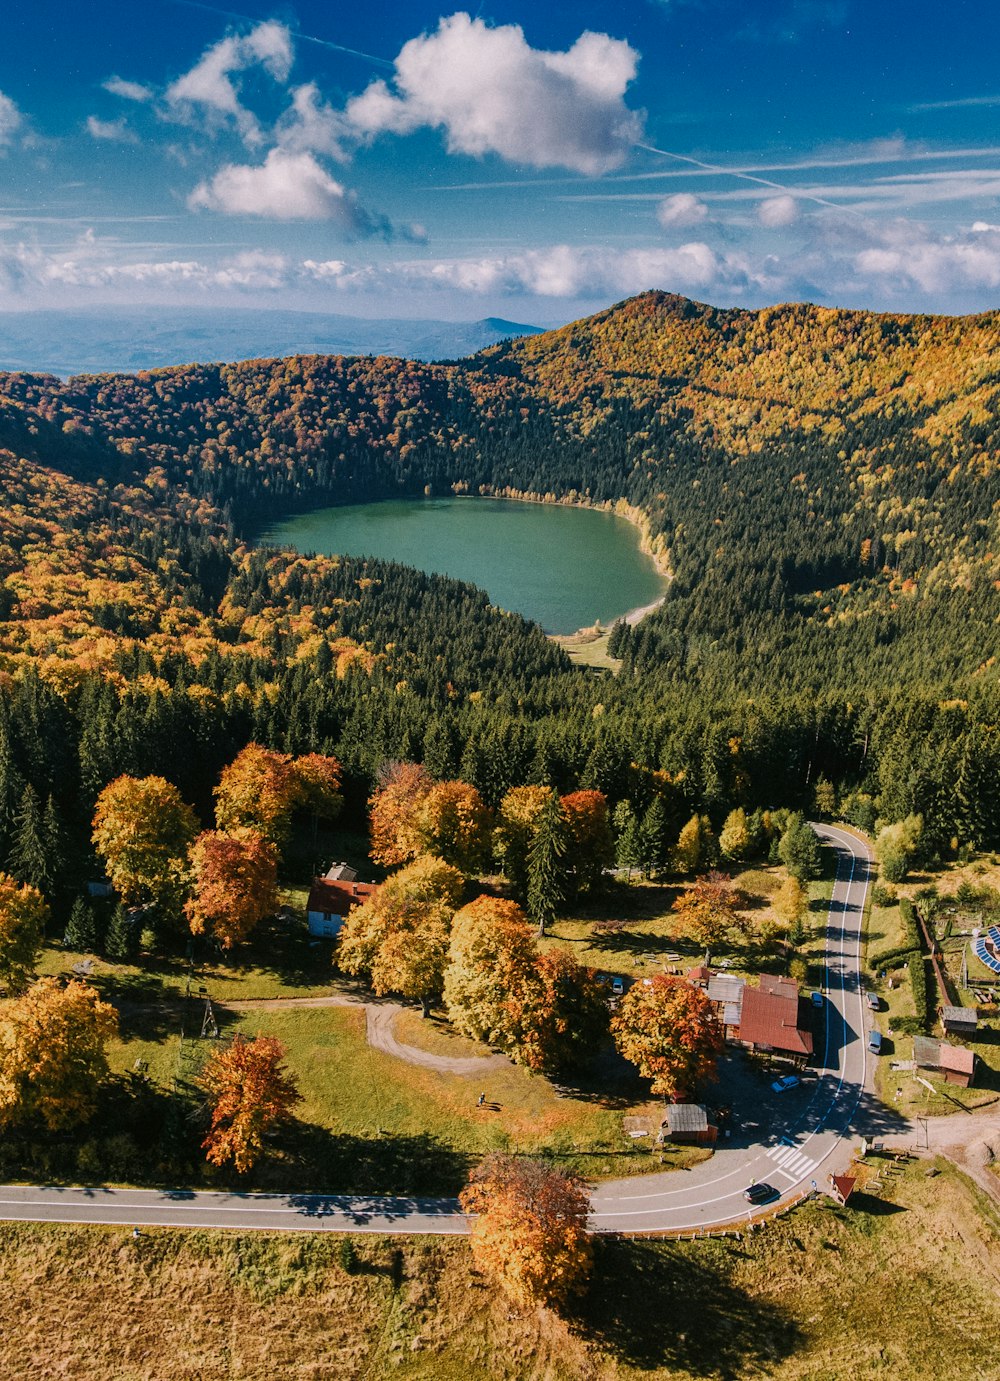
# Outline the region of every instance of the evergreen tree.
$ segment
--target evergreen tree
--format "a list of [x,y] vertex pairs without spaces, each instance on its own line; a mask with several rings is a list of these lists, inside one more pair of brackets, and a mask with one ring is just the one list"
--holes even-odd
[[129,962],[136,954],[138,947],[138,935],[137,928],[124,904],[120,902],[114,908],[104,941],[104,950],[106,957],[116,962]]
[[42,838],[48,869],[50,891],[60,892],[65,879],[68,861],[65,830],[54,797],[50,794],[47,799],[42,822]]
[[553,793],[548,799],[540,813],[528,855],[528,876],[527,907],[529,916],[537,923],[539,935],[543,935],[568,895],[568,881],[565,860],[567,845],[564,822],[558,797]]
[[790,874],[803,884],[822,875],[822,857],[818,840],[814,832],[801,816],[795,816],[779,841],[778,854]]
[[648,876],[658,875],[665,869],[668,863],[670,850],[668,834],[668,818],[665,804],[661,795],[656,794],[644,815],[639,830],[639,847],[643,869]]
[[77,897],[73,903],[67,924],[64,940],[65,947],[81,952],[94,953],[97,948],[97,922],[93,908],[84,897]]
[[632,870],[642,868],[643,860],[641,826],[628,800],[618,802],[613,814],[613,823],[616,835],[616,863],[618,867],[626,869],[629,880]]
[[45,846],[42,808],[34,788],[29,784],[24,790],[14,825],[13,841],[8,863],[9,872],[22,883],[26,883],[45,892],[49,892],[52,879],[50,865]]

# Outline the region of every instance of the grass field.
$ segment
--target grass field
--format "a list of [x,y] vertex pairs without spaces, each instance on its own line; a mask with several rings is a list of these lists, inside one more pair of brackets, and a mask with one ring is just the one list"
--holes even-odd
[[414,1381],[675,1381],[688,1377],[733,1381],[767,1376],[775,1381],[927,1381],[983,1381],[1000,1373],[1000,1250],[995,1209],[947,1165],[931,1180],[918,1163],[906,1173],[890,1203],[857,1197],[847,1209],[808,1206],[748,1239],[685,1243],[599,1241],[591,1289],[570,1318],[513,1309],[471,1267],[465,1242],[447,1239],[355,1238],[357,1268],[344,1271],[340,1237],[186,1233],[151,1228],[135,1241],[125,1229],[0,1224],[0,1373],[42,1381],[193,1381],[313,1381],[396,1376]]

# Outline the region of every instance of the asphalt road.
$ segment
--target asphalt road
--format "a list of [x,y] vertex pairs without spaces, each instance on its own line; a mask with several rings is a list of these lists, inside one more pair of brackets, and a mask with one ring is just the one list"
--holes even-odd
[[[816,1185],[824,1189],[828,1173],[844,1169],[849,1160],[852,1138],[881,1131],[879,1107],[865,1098],[868,1016],[860,981],[861,930],[872,856],[869,847],[853,835],[829,826],[814,826],[823,841],[837,850],[838,864],[827,923],[825,1011],[821,1056],[815,1077],[781,1098],[767,1122],[745,1127],[720,1144],[713,1159],[691,1169],[605,1182],[593,1192],[592,1229],[598,1232],[649,1232],[698,1229],[744,1222],[767,1209],[749,1210],[742,1191],[753,1181],[770,1183],[785,1201]],[[274,1195],[38,1186],[0,1186],[0,1219],[137,1226],[167,1226],[294,1231],[338,1231],[422,1234],[463,1233],[467,1225],[454,1200],[312,1195]]]

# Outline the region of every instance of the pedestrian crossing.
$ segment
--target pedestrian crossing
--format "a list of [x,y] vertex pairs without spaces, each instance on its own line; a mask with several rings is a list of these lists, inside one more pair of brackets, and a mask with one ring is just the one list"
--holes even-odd
[[796,1183],[816,1168],[819,1160],[806,1156],[795,1144],[784,1140],[769,1150],[766,1154],[778,1167],[778,1173],[788,1178],[791,1183]]

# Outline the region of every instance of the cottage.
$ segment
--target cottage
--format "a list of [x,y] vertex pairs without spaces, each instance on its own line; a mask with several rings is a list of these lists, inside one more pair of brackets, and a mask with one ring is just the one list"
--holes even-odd
[[813,1053],[813,1040],[808,1006],[799,995],[798,984],[793,980],[762,974],[757,988],[747,986],[743,993],[737,1037],[739,1043],[752,1052],[776,1055],[797,1065],[804,1065]]
[[717,1127],[709,1123],[706,1109],[699,1104],[668,1104],[666,1118],[661,1126],[659,1140],[680,1144],[714,1145],[717,1137]]
[[975,1053],[967,1048],[954,1046],[934,1038],[918,1035],[913,1038],[914,1061],[918,1068],[927,1069],[943,1075],[947,1082],[962,1087],[969,1087],[973,1082],[975,1070]]
[[339,932],[347,916],[353,907],[362,903],[377,890],[377,885],[352,881],[340,881],[324,878],[314,880],[307,904],[307,918],[309,934],[323,938],[334,938]]

